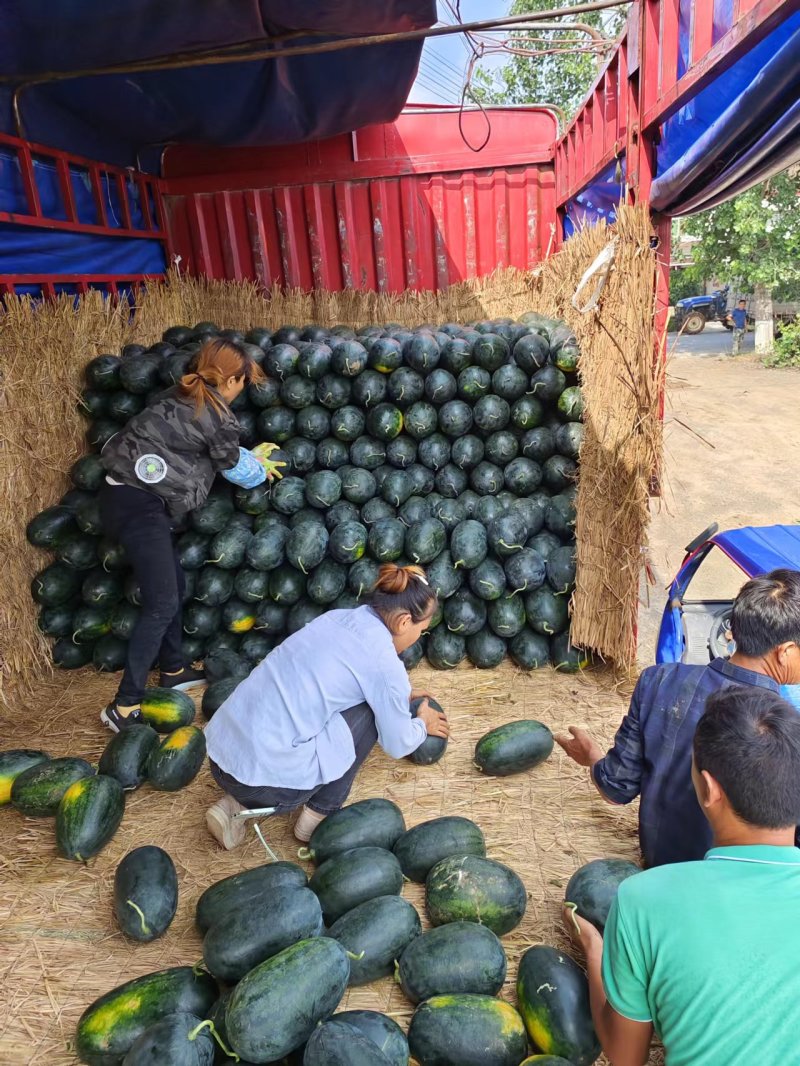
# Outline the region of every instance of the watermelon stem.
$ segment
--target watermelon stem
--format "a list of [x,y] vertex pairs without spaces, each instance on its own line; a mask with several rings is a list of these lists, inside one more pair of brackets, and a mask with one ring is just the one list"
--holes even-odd
[[526,585],[520,588],[514,590],[509,594],[509,598],[511,598],[517,594],[518,593],[526,590],[527,586],[527,583]]
[[240,1057],[238,1054],[227,1047],[220,1036],[213,1022],[209,1018],[201,1023],[188,1034],[188,1039],[192,1042],[196,1040],[201,1031],[207,1028],[209,1030],[223,1052],[229,1057],[233,1058],[235,1062],[240,1062]]
[[272,861],[278,861],[277,857],[267,843],[257,823],[254,822],[254,829],[257,836]]
[[400,969],[398,960],[394,960],[394,970],[393,979],[396,984],[401,984]]
[[346,951],[346,954],[349,959],[356,961],[361,961],[365,956],[365,951],[363,950],[357,955],[349,951]]
[[142,933],[146,936],[150,936],[151,931],[146,922],[144,913],[136,903],[129,899],[127,899],[126,904],[132,908],[139,917],[142,928]]
[[204,976],[207,972],[204,966],[203,960],[200,960],[192,966],[192,971],[193,975],[197,977]]
[[306,861],[310,860],[314,856],[311,850],[305,847],[301,847],[297,852],[298,856],[302,861]]
[[563,906],[571,912],[571,919],[577,934],[580,938],[581,932],[580,927],[575,916],[578,908],[578,904],[566,900]]

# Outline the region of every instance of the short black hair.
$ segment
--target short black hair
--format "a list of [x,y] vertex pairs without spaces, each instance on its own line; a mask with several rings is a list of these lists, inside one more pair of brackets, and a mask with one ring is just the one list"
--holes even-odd
[[738,651],[749,657],[759,657],[781,644],[792,642],[800,644],[800,571],[785,569],[777,569],[748,581],[742,588],[733,603],[731,619],[731,630]]
[[738,303],[747,305],[746,304],[747,300],[743,298],[739,300]]
[[746,823],[760,828],[779,829],[800,824],[800,714],[776,693],[768,689],[746,685],[733,685],[711,695],[706,701],[705,710],[697,725],[693,745],[695,765],[698,771],[706,770],[723,789],[736,815]]

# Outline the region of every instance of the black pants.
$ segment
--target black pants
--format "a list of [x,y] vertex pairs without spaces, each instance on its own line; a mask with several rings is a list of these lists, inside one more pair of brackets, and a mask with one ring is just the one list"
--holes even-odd
[[244,785],[222,770],[213,761],[209,759],[211,772],[220,787],[245,807],[252,809],[276,807],[276,814],[286,813],[304,804],[318,813],[327,815],[341,808],[348,797],[358,770],[377,741],[377,730],[373,711],[368,704],[362,703],[341,713],[352,733],[355,750],[355,761],[339,779],[308,790],[298,790],[282,787]]
[[156,661],[162,670],[173,672],[180,670],[184,664],[182,648],[182,600],[185,588],[185,580],[172,535],[173,525],[160,498],[147,491],[126,486],[113,486],[105,482],[100,491],[101,514],[105,533],[123,546],[141,590],[142,608],[128,645],[126,664],[116,699],[123,706],[137,705],[143,697],[149,671]]

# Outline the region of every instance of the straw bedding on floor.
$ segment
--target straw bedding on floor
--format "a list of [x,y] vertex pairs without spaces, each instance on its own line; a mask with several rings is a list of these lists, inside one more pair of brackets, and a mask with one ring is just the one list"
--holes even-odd
[[[85,867],[56,856],[53,821],[26,819],[9,807],[0,811],[0,982],[5,1006],[0,1015],[0,1061],[5,1065],[72,1066],[76,1061],[71,1046],[79,1013],[97,996],[125,980],[168,966],[197,962],[202,943],[193,923],[194,905],[201,891],[214,881],[267,859],[254,833],[240,852],[223,853],[207,834],[203,815],[219,793],[206,768],[191,786],[176,794],[155,793],[147,787],[129,795],[123,823],[112,843]],[[472,817],[484,830],[490,856],[513,867],[523,879],[530,899],[523,923],[503,940],[509,959],[509,979],[502,994],[513,1001],[517,959],[528,946],[541,942],[570,947],[560,925],[560,902],[569,875],[586,860],[609,855],[637,859],[635,810],[606,806],[587,783],[586,771],[575,767],[557,747],[549,762],[531,773],[500,779],[484,778],[471,763],[475,742],[488,729],[517,718],[537,718],[557,732],[572,723],[588,726],[602,742],[610,740],[626,707],[631,683],[603,669],[569,677],[547,669],[528,676],[506,665],[489,673],[466,667],[446,674],[419,667],[412,676],[414,687],[432,691],[449,712],[454,735],[444,760],[430,768],[391,760],[376,749],[360,774],[351,800],[381,795],[398,802],[409,826],[447,813]],[[0,716],[4,745],[41,747],[53,754],[98,758],[108,738],[98,723],[97,712],[114,689],[114,679],[83,671],[41,683]],[[181,886],[178,913],[166,936],[148,946],[127,941],[114,925],[111,897],[115,866],[130,849],[148,843],[164,847],[175,861]],[[413,1012],[397,986],[389,978],[348,992],[342,1006],[383,1010],[405,1026]],[[295,859],[297,849],[287,818],[261,822],[266,839],[280,858]],[[406,884],[404,894],[424,913],[423,887]]]

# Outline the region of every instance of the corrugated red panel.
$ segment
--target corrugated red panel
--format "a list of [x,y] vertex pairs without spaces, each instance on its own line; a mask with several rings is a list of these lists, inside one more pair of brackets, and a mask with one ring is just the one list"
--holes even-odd
[[172,250],[181,256],[181,270],[213,278],[257,280],[263,285],[336,290],[350,287],[392,292],[408,289],[436,289],[507,266],[530,270],[547,255],[555,220],[555,186],[552,166],[519,166],[510,168],[288,186],[164,197]]
[[[482,151],[471,151],[461,136],[457,109],[431,107],[401,115],[396,122],[325,141],[274,149],[243,149],[205,154],[190,148],[172,149],[165,158],[164,203],[172,251],[181,256],[181,268],[192,274],[224,279],[254,279],[263,285],[337,290],[350,287],[392,292],[412,289],[436,289],[510,265],[529,270],[551,251],[556,217],[553,151],[556,126],[552,113],[536,108],[490,109],[491,137]],[[462,130],[471,144],[478,144],[486,135],[486,118],[477,111],[463,115]]]

